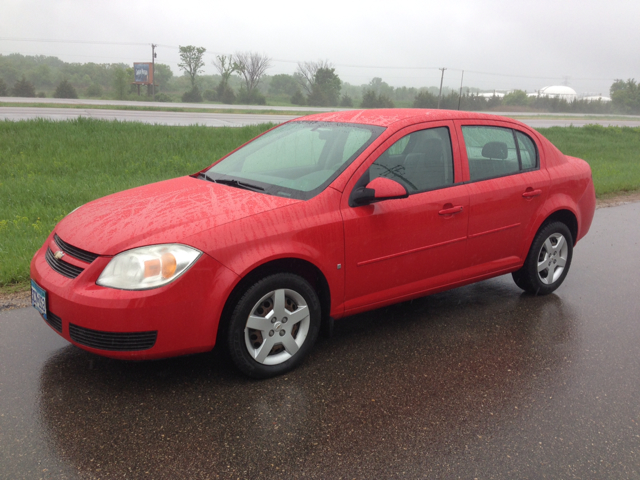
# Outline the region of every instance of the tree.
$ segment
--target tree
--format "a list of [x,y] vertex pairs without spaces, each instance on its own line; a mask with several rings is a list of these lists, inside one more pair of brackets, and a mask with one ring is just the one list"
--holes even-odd
[[374,77],[369,84],[369,90],[375,91],[375,94],[379,96],[382,95],[390,97],[394,94],[394,88],[389,85],[385,82],[379,77]]
[[615,92],[623,90],[627,88],[627,82],[621,79],[616,79],[610,88],[610,93],[611,97],[613,97],[615,93]]
[[173,75],[170,66],[165,64],[155,63],[154,68],[154,83],[160,86],[160,88],[166,88],[168,83],[172,79]]
[[20,97],[36,97],[35,86],[30,82],[23,76],[20,80],[14,84],[13,91],[12,90],[13,96]]
[[86,92],[87,96],[92,97],[98,97],[102,96],[103,92],[102,86],[96,83],[93,83],[88,87]]
[[520,106],[527,106],[529,102],[529,98],[526,93],[522,90],[513,90],[505,95],[502,102],[503,105]]
[[216,89],[218,100],[226,104],[232,104],[235,100],[235,95],[232,88],[229,85],[229,80],[232,74],[240,71],[240,65],[234,61],[233,56],[218,55],[213,61],[213,65],[217,69],[221,76],[221,80]]
[[269,95],[284,95],[291,96],[295,94],[299,89],[299,85],[294,76],[286,74],[278,74],[271,77],[269,81]]
[[192,89],[196,89],[196,78],[198,74],[203,72],[202,68],[204,64],[203,56],[206,51],[205,47],[197,47],[189,45],[191,46],[179,46],[179,53],[181,61],[178,65],[180,69],[184,70],[185,74],[189,76],[191,81]]
[[437,96],[425,90],[417,94],[414,100],[413,104],[413,108],[437,108],[438,100]]
[[613,107],[625,113],[640,113],[640,86],[633,78],[626,81],[620,80],[616,80],[610,89]]
[[120,65],[113,66],[112,80],[112,84],[114,91],[116,99],[122,100],[126,98],[128,81],[126,68]]
[[56,98],[66,98],[77,99],[78,97],[77,93],[74,87],[65,79],[60,82],[56,88],[53,97]]
[[0,80],[0,97],[5,97],[9,95],[8,89],[7,85],[1,77]]
[[312,95],[313,86],[315,82],[316,74],[319,69],[332,69],[332,64],[327,60],[320,60],[316,62],[308,62],[298,63],[298,69],[295,76],[299,84],[308,95]]
[[254,91],[262,78],[266,70],[271,67],[271,59],[265,55],[261,55],[257,53],[249,52],[239,52],[234,55],[233,60],[237,66],[237,71],[244,79],[248,98],[251,98],[255,96]]
[[339,102],[341,86],[342,82],[336,73],[334,68],[318,68],[315,75],[311,93],[306,100],[309,105],[322,106],[337,106]]
[[361,107],[364,108],[394,108],[393,102],[388,96],[381,94],[377,96],[374,90],[367,90],[363,96]]

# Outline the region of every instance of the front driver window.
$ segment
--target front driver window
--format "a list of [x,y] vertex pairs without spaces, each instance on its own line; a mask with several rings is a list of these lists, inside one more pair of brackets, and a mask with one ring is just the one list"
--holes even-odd
[[446,187],[454,183],[453,158],[449,130],[445,127],[440,127],[414,132],[401,138],[388,148],[370,167],[368,171],[370,181],[378,177],[385,177],[397,181],[403,185],[410,194]]

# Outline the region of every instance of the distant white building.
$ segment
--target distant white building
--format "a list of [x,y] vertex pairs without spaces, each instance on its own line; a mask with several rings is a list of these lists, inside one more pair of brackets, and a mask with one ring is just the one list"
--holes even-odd
[[586,96],[581,99],[589,102],[600,101],[604,103],[607,103],[612,101],[613,100],[609,97],[604,96],[600,95],[595,95],[591,96]]
[[568,101],[572,101],[577,99],[577,92],[570,87],[566,86],[547,86],[535,92],[528,94],[528,96],[533,97],[541,97],[556,98],[563,99]]
[[506,94],[502,92],[492,91],[494,92],[486,92],[478,93],[477,96],[486,98],[490,98],[494,97],[503,98]]

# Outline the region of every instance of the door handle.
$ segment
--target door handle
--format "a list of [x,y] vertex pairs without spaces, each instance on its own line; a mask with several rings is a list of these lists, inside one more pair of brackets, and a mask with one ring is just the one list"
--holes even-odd
[[526,198],[530,198],[541,195],[542,191],[541,189],[537,189],[533,190],[529,190],[525,191],[522,195],[522,197]]
[[453,206],[455,207],[447,208],[443,209],[439,211],[439,215],[451,215],[459,213],[463,211],[463,206]]

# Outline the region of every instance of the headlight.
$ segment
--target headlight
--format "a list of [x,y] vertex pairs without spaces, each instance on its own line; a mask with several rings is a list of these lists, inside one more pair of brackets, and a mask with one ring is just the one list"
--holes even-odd
[[182,274],[198,259],[202,252],[194,248],[178,244],[164,244],[137,248],[123,252],[115,256],[103,270],[96,283],[101,286],[126,290],[142,290],[156,288],[172,282]]

